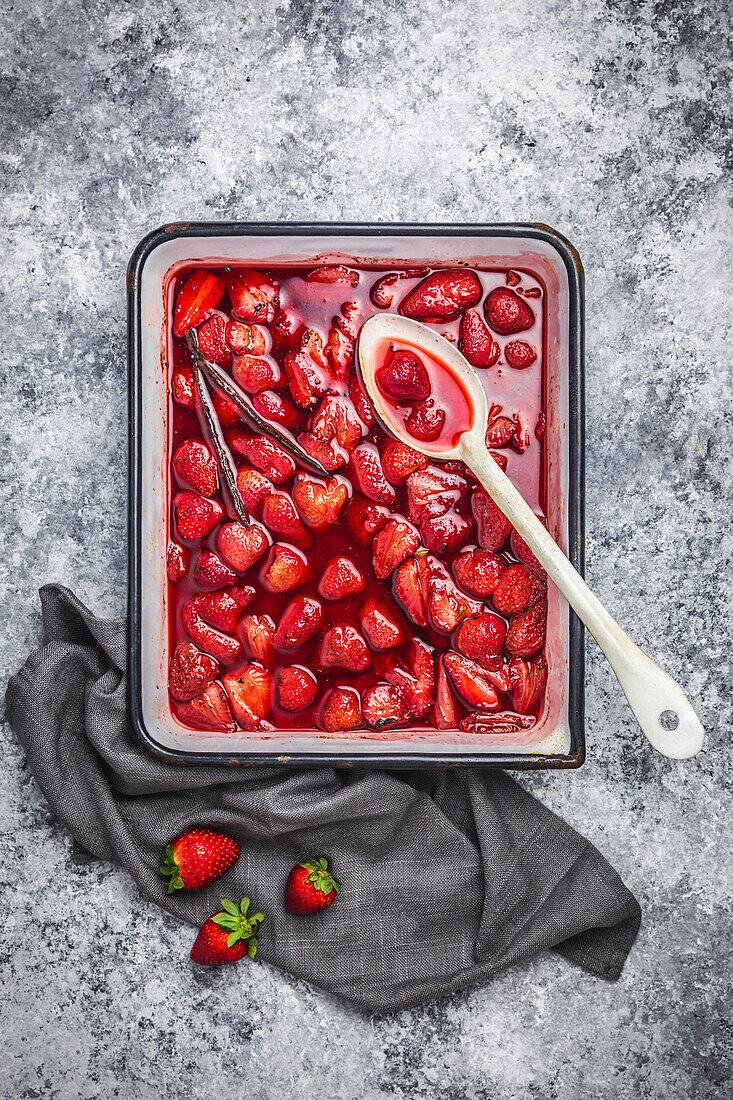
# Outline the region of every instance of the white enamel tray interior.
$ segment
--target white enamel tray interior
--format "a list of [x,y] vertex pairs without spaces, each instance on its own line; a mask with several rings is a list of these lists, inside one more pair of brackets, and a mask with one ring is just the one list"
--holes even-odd
[[550,244],[528,238],[397,236],[261,236],[174,238],[157,246],[146,259],[141,278],[142,326],[142,575],[141,620],[142,716],[149,736],[163,748],[202,753],[323,752],[347,756],[385,753],[458,754],[465,752],[561,755],[569,753],[568,694],[568,609],[558,592],[550,585],[546,650],[550,671],[544,711],[533,729],[509,735],[478,735],[431,729],[327,734],[317,730],[221,733],[192,730],[181,725],[170,711],[167,684],[169,658],[168,593],[165,569],[168,523],[167,399],[165,345],[166,305],[162,291],[167,277],[181,265],[192,262],[308,265],[327,260],[444,265],[461,261],[481,267],[523,267],[540,276],[546,287],[547,408],[546,451],[548,462],[549,529],[567,554],[568,445],[566,428],[568,412],[569,288],[563,260]]

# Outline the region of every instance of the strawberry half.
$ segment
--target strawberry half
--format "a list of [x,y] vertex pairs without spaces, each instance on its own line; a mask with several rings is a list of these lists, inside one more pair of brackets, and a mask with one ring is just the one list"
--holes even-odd
[[344,624],[337,624],[330,628],[321,639],[316,655],[316,667],[325,670],[337,668],[353,672],[360,672],[365,670],[372,660],[365,641],[355,628]]
[[522,298],[513,290],[507,287],[496,287],[487,297],[484,303],[484,312],[488,325],[493,331],[503,335],[508,335],[520,332],[531,328],[535,322],[534,313]]
[[431,715],[433,723],[439,730],[458,729],[459,711],[451,689],[449,679],[444,667],[443,659],[439,658],[437,662],[436,690]]
[[265,501],[274,491],[272,483],[261,471],[246,467],[241,467],[237,472],[237,485],[247,512],[253,515],[261,516],[262,507]]
[[505,446],[514,439],[516,426],[514,421],[504,416],[496,415],[488,420],[485,440],[487,447],[500,447]]
[[362,605],[359,611],[359,616],[363,632],[373,650],[386,650],[400,645],[404,639],[403,631],[394,611],[386,604],[370,597]]
[[469,309],[463,315],[460,326],[460,338],[459,347],[466,359],[475,367],[484,369],[489,368],[497,362],[500,354],[500,348],[491,335],[477,310]]
[[537,723],[534,716],[517,714],[510,712],[506,712],[499,714],[491,714],[479,712],[475,712],[462,719],[459,726],[464,731],[477,734],[496,735],[503,735],[529,729]]
[[425,400],[431,393],[430,381],[424,363],[415,353],[405,350],[393,351],[385,363],[376,373],[376,378],[379,388],[390,400],[399,405],[409,405]]
[[529,368],[537,359],[537,353],[535,348],[524,341],[517,340],[507,343],[504,350],[504,354],[506,361],[510,367],[519,370]]
[[213,625],[207,620],[213,616],[221,623],[221,618],[216,611],[223,612],[225,620],[232,630],[236,628],[236,624],[240,611],[235,605],[224,608],[212,607],[209,601],[211,596],[216,594],[198,593],[186,600],[180,610],[181,627],[200,647],[224,664],[232,664],[241,659],[244,654],[241,642],[218,625]]
[[329,395],[325,396],[308,422],[308,429],[315,436],[325,441],[335,440],[346,452],[351,452],[360,441],[364,433],[362,424],[355,408],[349,397],[342,395]]
[[362,708],[358,691],[350,687],[339,686],[333,689],[326,697],[324,705],[320,715],[320,723],[325,732],[333,732],[346,731],[358,728],[363,724]]
[[375,445],[370,443],[358,445],[351,453],[350,460],[359,488],[363,495],[376,502],[391,505],[395,499],[395,490],[385,477],[379,453]]
[[511,530],[511,525],[504,515],[485,490],[479,486],[474,490],[471,505],[477,526],[478,541],[482,548],[491,552],[499,551],[504,545]]
[[323,623],[323,610],[320,602],[308,596],[301,596],[293,599],[284,610],[277,628],[275,639],[276,644],[279,648],[288,649],[298,648],[313,637],[320,630]]
[[328,871],[328,863],[325,858],[314,860],[306,860],[296,865],[291,871],[286,885],[285,906],[292,913],[302,915],[314,913],[330,906],[335,900],[341,884],[340,880]]
[[225,341],[229,348],[237,355],[245,355],[262,356],[267,350],[267,330],[252,324],[247,324],[231,318],[225,325]]
[[546,626],[547,606],[546,602],[540,601],[511,619],[504,644],[506,650],[511,656],[524,657],[531,656],[541,650],[544,644]]
[[376,535],[373,542],[373,567],[375,575],[382,580],[388,577],[394,570],[398,566],[416,551],[420,544],[420,537],[418,531],[406,520],[390,518],[382,529]]
[[348,499],[349,491],[347,484],[337,478],[331,478],[326,482],[300,472],[296,478],[292,493],[295,504],[304,523],[314,531],[321,533],[337,522],[342,508]]
[[267,476],[275,485],[279,485],[287,481],[295,473],[296,465],[294,460],[285,450],[272,440],[262,435],[252,436],[239,431],[231,431],[228,437],[229,444],[234,451],[244,457],[256,468]]
[[541,701],[547,681],[548,666],[546,660],[542,655],[532,660],[526,661],[519,657],[513,657],[509,664],[514,710],[521,714],[525,714],[536,709]]
[[305,328],[300,335],[297,347],[286,355],[284,362],[284,368],[294,402],[304,408],[310,408],[318,398],[323,396],[332,388],[333,380],[325,353],[321,336],[312,330]]
[[228,733],[234,732],[236,727],[226,694],[220,685],[216,682],[211,684],[197,697],[189,701],[178,704],[177,711],[178,717],[183,721],[196,728],[208,731],[218,731]]
[[289,494],[283,491],[274,492],[265,500],[262,510],[262,521],[273,535],[280,536],[302,549],[308,550],[312,545],[312,536],[301,520],[293,500]]
[[202,539],[212,532],[225,516],[225,511],[221,503],[202,496],[194,492],[184,491],[177,493],[173,500],[173,505],[176,515],[176,524],[179,537],[189,541],[197,541]]
[[266,390],[253,396],[252,403],[257,412],[266,419],[294,433],[300,432],[304,425],[304,415],[302,411],[294,406],[290,400],[271,390]]
[[168,545],[166,556],[166,571],[169,580],[175,583],[183,578],[188,572],[190,564],[190,551],[185,547],[180,546],[178,543],[172,542]]
[[469,270],[457,268],[432,272],[408,294],[399,307],[400,314],[411,319],[433,322],[446,322],[456,319],[463,310],[475,305],[480,301],[482,294],[481,284],[475,273]]
[[374,410],[363,384],[356,373],[352,373],[349,382],[349,395],[352,402],[360,419],[367,429],[371,428],[374,423],[375,415]]
[[[511,533],[510,542],[512,553],[525,565],[541,576],[545,576],[545,570],[527,544],[524,539],[520,536],[516,530],[512,529]],[[542,523],[546,526],[546,521],[540,517]]]
[[426,456],[396,439],[387,438],[381,446],[380,451],[381,462],[385,475],[392,485],[402,485],[410,475],[417,471],[424,470],[429,462]]
[[274,320],[275,312],[279,305],[279,294],[277,286],[268,276],[253,270],[234,270],[226,274],[226,286],[235,316],[241,321],[268,324]]
[[428,398],[413,407],[405,423],[408,432],[414,437],[425,442],[435,441],[440,435],[446,422],[446,414],[444,410],[436,405],[432,398]]
[[250,394],[257,394],[267,390],[277,388],[281,379],[280,367],[275,360],[269,357],[261,357],[245,354],[234,358],[232,373],[235,380],[244,391]]
[[503,619],[489,611],[465,619],[461,622],[454,639],[455,648],[464,656],[482,665],[488,659],[498,656],[501,652],[507,628]]
[[342,554],[331,559],[326,565],[318,586],[318,591],[320,595],[329,600],[340,600],[363,590],[365,586],[365,581],[363,576],[351,559]]
[[274,683],[270,672],[259,664],[252,663],[238,670],[226,673],[222,676],[221,681],[229,699],[233,713],[239,723],[244,729],[251,730],[270,728],[266,721],[271,712],[274,692]]
[[392,685],[385,683],[379,683],[370,687],[364,692],[362,700],[362,708],[364,719],[371,728],[381,730],[403,725],[410,719],[410,711],[401,692]]
[[168,684],[171,697],[180,702],[189,701],[202,693],[205,688],[216,679],[219,671],[219,663],[208,654],[201,652],[193,643],[182,643],[177,646],[170,663]]
[[215,389],[211,394],[212,403],[221,427],[231,427],[240,423],[241,419],[241,413],[237,405],[225,394]]
[[254,959],[257,948],[259,929],[264,916],[261,912],[248,916],[249,898],[244,897],[239,908],[227,899],[222,899],[222,910],[207,920],[201,928],[191,950],[190,956],[192,961],[204,965],[222,965],[237,961],[246,956]]
[[450,652],[444,655],[443,660],[447,672],[457,690],[466,701],[473,709],[488,711],[499,710],[501,706],[500,698],[497,692],[488,679],[485,671],[479,665],[455,652]]
[[498,584],[502,574],[506,567],[506,562],[501,557],[482,548],[477,548],[469,550],[465,550],[453,560],[453,571],[458,582],[466,591],[475,596],[482,598],[492,595]]
[[279,544],[275,544],[272,548],[266,568],[261,578],[264,587],[269,591],[275,593],[289,591],[296,588],[304,583],[309,579],[310,571],[304,556],[301,552],[290,547]]
[[201,588],[213,590],[236,584],[237,576],[221,559],[214,551],[207,549],[202,549],[198,557],[194,573],[195,580]]
[[347,378],[354,359],[355,340],[354,335],[347,331],[342,318],[335,317],[330,328],[324,351],[332,373],[335,378],[342,381]]
[[318,686],[316,678],[310,670],[300,666],[290,666],[281,668],[278,679],[278,698],[281,708],[293,713],[312,705],[318,693]]
[[196,328],[216,310],[224,294],[225,286],[224,279],[212,271],[202,268],[190,274],[183,283],[177,294],[174,310],[173,332],[175,336],[182,337],[192,328]]
[[546,586],[539,576],[522,564],[512,564],[505,569],[493,594],[492,601],[497,611],[509,617],[519,613],[541,600],[546,599]]
[[241,524],[234,522],[230,522],[223,525],[217,534],[217,548],[222,559],[234,570],[239,573],[245,573],[261,556],[269,546],[269,539],[264,529],[258,523],[252,523],[245,527]]
[[174,401],[184,407],[195,410],[196,406],[195,385],[193,371],[191,368],[185,367],[179,369],[174,372],[171,382],[171,392]]
[[426,713],[433,698],[435,687],[435,675],[433,650],[418,638],[413,638],[410,645],[410,671],[399,665],[385,671],[385,679],[400,691],[413,717],[421,717]]
[[306,280],[310,282],[329,284],[345,284],[354,287],[359,283],[360,277],[359,273],[355,270],[342,265],[321,265],[311,270],[306,276]]
[[420,553],[409,558],[398,567],[393,577],[393,593],[411,620],[419,627],[425,627],[427,623],[429,592],[430,569],[426,554]]
[[355,494],[348,502],[343,512],[344,522],[353,539],[362,545],[369,545],[372,541],[375,534],[384,527],[389,517],[389,513],[386,508],[366,499],[359,494]]
[[214,313],[200,326],[197,333],[199,348],[205,359],[223,366],[230,366],[232,358],[231,352],[226,340],[227,322],[224,314]]
[[183,483],[206,497],[212,497],[218,488],[218,462],[208,445],[201,440],[195,439],[189,439],[182,443],[177,449],[173,457],[172,464],[178,479]]
[[267,667],[271,666],[274,660],[274,646],[275,626],[274,622],[269,615],[246,615],[242,618],[240,626],[242,638],[248,653],[251,658]]
[[428,268],[409,268],[402,271],[390,273],[380,278],[373,286],[370,292],[371,301],[380,308],[388,308],[392,305],[396,292],[396,286],[399,281],[405,279],[421,278],[428,274]]
[[171,893],[179,889],[198,890],[216,880],[234,864],[240,855],[241,848],[239,843],[231,837],[201,828],[195,828],[186,831],[166,847],[166,859],[159,872],[169,878],[167,893]]
[[472,521],[452,510],[451,510],[440,516],[425,519],[421,524],[420,531],[422,542],[425,547],[434,553],[444,555],[453,553],[468,540],[474,530]]
[[457,587],[445,568],[437,559],[431,558],[428,564],[429,571],[428,576],[429,593],[427,603],[427,611],[430,624],[437,630],[444,633],[452,633],[465,618],[480,613],[482,609],[481,603],[468,596]]
[[420,526],[424,520],[442,515],[463,500],[468,488],[468,484],[465,478],[456,473],[439,469],[433,466],[412,474],[407,478],[407,499],[409,520]]

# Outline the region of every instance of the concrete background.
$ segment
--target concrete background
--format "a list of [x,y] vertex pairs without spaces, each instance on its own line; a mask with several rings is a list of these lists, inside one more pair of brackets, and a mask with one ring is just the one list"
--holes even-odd
[[606,985],[547,955],[479,990],[387,1019],[360,1014],[264,966],[193,973],[187,959],[192,931],[141,898],[121,870],[75,857],[69,837],[53,822],[7,726],[3,730],[2,833],[3,918],[0,1091],[11,1098],[286,1096],[441,1098],[719,1097],[730,1080],[731,845],[729,772],[731,577],[730,209],[724,4],[675,0],[538,0],[534,3],[264,0],[255,5],[214,0],[124,3],[30,1],[0,5],[3,308],[0,584],[5,621],[0,653],[3,682],[38,639],[37,585],[60,579],[100,613],[121,614],[125,595],[125,263],[139,237],[162,222],[195,219],[543,221],[565,232],[581,251],[587,274],[587,556],[590,585],[692,694],[709,731],[706,752],[680,765],[654,755],[635,727],[607,667],[589,643],[587,686],[589,761],[581,773],[523,777],[522,782],[591,839],[617,867],[645,909],[641,934],[619,983]]

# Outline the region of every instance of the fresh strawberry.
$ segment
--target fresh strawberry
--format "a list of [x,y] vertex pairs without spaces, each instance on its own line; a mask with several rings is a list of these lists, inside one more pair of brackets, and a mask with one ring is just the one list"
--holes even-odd
[[206,686],[215,680],[219,671],[218,662],[208,654],[201,652],[193,643],[182,643],[177,646],[171,660],[169,672],[169,689],[171,697],[180,702],[192,700],[202,692]]
[[535,318],[533,312],[523,299],[517,295],[515,291],[506,287],[496,287],[487,297],[484,303],[484,312],[488,325],[493,331],[503,335],[509,335],[529,329],[535,324]]
[[407,499],[409,519],[419,526],[424,520],[442,515],[463,500],[468,488],[468,482],[458,474],[433,467],[411,474],[407,480]]
[[229,319],[225,327],[225,341],[229,348],[237,355],[244,355],[261,356],[266,353],[268,343],[266,330],[256,325],[243,323],[235,319]]
[[341,509],[348,499],[349,491],[347,484],[335,478],[331,478],[326,482],[303,473],[299,473],[295,481],[292,494],[295,504],[304,523],[314,531],[320,533],[326,530],[338,520]]
[[450,685],[449,679],[445,670],[442,657],[437,660],[436,692],[431,712],[432,723],[439,729],[443,730],[458,729],[459,713]]
[[428,463],[427,457],[398,440],[387,437],[380,447],[380,453],[382,465],[385,475],[392,485],[402,485],[412,473],[425,469]]
[[519,657],[513,657],[509,664],[514,708],[519,714],[525,714],[536,709],[542,698],[547,680],[548,667],[546,659],[541,655],[532,660],[526,661]]
[[292,599],[283,612],[275,636],[276,645],[282,649],[294,649],[300,647],[317,634],[323,624],[323,610],[320,602],[310,597],[302,596]]
[[217,308],[224,294],[225,287],[224,280],[216,273],[208,269],[200,268],[191,273],[185,280],[177,293],[174,311],[173,332],[175,336],[182,337],[192,328],[196,327],[208,318]]
[[338,555],[330,560],[326,565],[318,586],[318,591],[320,595],[329,600],[340,600],[363,590],[365,585],[364,577],[351,559],[343,555]]
[[[513,528],[511,532],[510,543],[512,553],[524,564],[541,576],[545,576],[545,571],[536,557],[522,537]],[[541,518],[541,522],[546,525],[545,520]]]
[[531,656],[543,648],[546,626],[547,606],[546,602],[538,602],[511,619],[504,644],[506,650],[511,656],[522,657]]
[[228,733],[234,732],[236,728],[226,694],[218,683],[212,683],[199,696],[187,702],[178,704],[177,715],[183,721],[196,728],[208,731],[216,731]]
[[274,320],[275,312],[279,305],[279,292],[273,281],[267,276],[253,270],[234,269],[226,274],[226,286],[235,316],[241,321],[268,324]]
[[398,350],[392,352],[383,366],[376,372],[376,380],[381,391],[392,401],[399,405],[409,405],[425,400],[431,393],[430,381],[424,363],[415,353],[405,350]]
[[509,366],[515,369],[525,369],[529,367],[536,361],[537,355],[536,349],[524,341],[520,340],[508,342],[504,349],[505,359]]
[[382,529],[376,535],[373,542],[373,568],[376,576],[381,579],[388,577],[398,565],[415,552],[420,544],[420,537],[418,531],[406,520],[390,518]]
[[434,558],[429,562],[429,592],[427,604],[428,619],[435,629],[444,633],[452,633],[465,618],[480,613],[482,609],[481,603],[471,598],[459,589],[443,565]]
[[474,367],[483,368],[489,368],[497,362],[500,354],[500,347],[493,339],[478,311],[474,309],[469,309],[463,315],[460,326],[460,340],[459,347],[465,357]]
[[329,284],[346,284],[353,287],[359,283],[360,277],[359,273],[355,270],[342,265],[321,265],[311,270],[306,277],[307,281],[311,282]]
[[406,429],[413,437],[425,442],[434,442],[440,435],[446,422],[446,414],[444,410],[436,405],[431,397],[413,407],[405,422]]
[[508,617],[519,613],[541,600],[546,599],[546,586],[539,576],[522,564],[512,564],[505,569],[493,594],[492,601],[497,611]]
[[390,505],[395,501],[395,491],[386,478],[381,463],[379,453],[375,445],[371,443],[364,443],[356,447],[351,454],[351,464],[359,487],[364,496],[379,503]]
[[478,303],[482,295],[481,283],[475,273],[469,270],[457,268],[434,271],[413,289],[400,304],[399,311],[403,316],[420,321],[445,322],[456,319],[463,310]]
[[324,396],[331,388],[333,383],[321,336],[313,330],[305,328],[300,335],[297,348],[287,354],[284,361],[284,367],[292,396],[296,403],[304,408],[312,407],[318,397]]
[[214,551],[204,548],[199,554],[194,573],[195,580],[201,588],[213,590],[236,584],[237,576],[221,559]]
[[226,673],[220,679],[228,696],[234,716],[242,727],[248,730],[266,729],[271,727],[267,721],[271,712],[274,694],[274,681],[269,671],[259,664],[251,663],[238,670]]
[[240,844],[231,837],[201,828],[193,828],[185,832],[166,847],[166,861],[159,869],[163,875],[169,877],[167,894],[179,889],[197,890],[209,885],[227,871],[238,859],[241,849]]
[[269,615],[252,615],[243,616],[240,624],[241,634],[248,653],[251,658],[267,667],[271,666],[275,657],[274,646],[275,624]]
[[297,588],[309,579],[310,571],[304,556],[301,552],[290,547],[279,544],[275,544],[272,548],[266,569],[262,576],[262,583],[269,592],[284,592]]
[[265,500],[262,511],[262,520],[272,534],[283,538],[300,548],[306,550],[312,546],[312,536],[301,520],[292,498],[288,493],[281,491],[274,492]]
[[500,447],[505,446],[513,440],[515,432],[515,422],[507,417],[498,415],[488,420],[485,440],[487,447]]
[[341,886],[341,881],[328,870],[328,861],[324,858],[302,861],[294,867],[290,873],[286,887],[285,906],[291,912],[298,915],[306,915],[325,909],[335,901],[337,893]]
[[284,484],[295,473],[296,465],[292,457],[285,450],[272,440],[265,436],[259,435],[252,436],[239,431],[231,431],[228,436],[228,441],[233,450],[244,457],[255,467],[263,473],[276,485]]
[[345,331],[346,327],[341,318],[334,318],[330,328],[324,351],[334,377],[342,381],[347,378],[354,359],[355,339],[351,332]]
[[440,516],[427,518],[421,523],[420,530],[423,545],[433,552],[439,554],[452,554],[467,541],[472,532],[473,522],[451,510]]
[[250,394],[256,394],[278,387],[281,379],[281,371],[276,361],[270,357],[258,357],[246,354],[234,358],[232,372],[235,380],[244,391]]
[[461,622],[454,639],[455,648],[464,656],[483,665],[487,659],[498,656],[501,652],[507,628],[503,619],[489,611],[465,619]]
[[192,961],[205,965],[222,965],[237,961],[246,956],[254,958],[257,948],[259,928],[264,917],[261,912],[248,917],[249,898],[244,897],[239,908],[227,899],[222,899],[223,909],[205,922],[201,928],[195,941],[190,954]]
[[172,542],[168,545],[166,557],[166,568],[168,579],[172,582],[176,582],[182,579],[188,572],[190,561],[190,551],[185,547],[180,546],[178,543]]
[[394,611],[385,603],[370,597],[362,605],[359,611],[359,616],[363,631],[372,649],[383,651],[399,645],[404,641],[403,631]]
[[415,625],[422,627],[427,625],[430,573],[428,558],[425,553],[418,553],[401,564],[394,573],[393,590],[395,596]]
[[223,525],[217,534],[217,548],[222,559],[234,570],[239,573],[244,573],[257,561],[269,546],[269,539],[264,529],[258,523],[250,523],[247,527],[235,522],[230,522]]
[[410,711],[401,692],[390,684],[384,683],[377,683],[366,690],[363,695],[362,702],[363,717],[371,728],[380,730],[392,728],[396,726],[404,725],[410,719]]
[[172,378],[171,385],[171,389],[173,400],[180,405],[193,410],[196,406],[195,386],[193,369],[185,367],[175,371]]
[[336,624],[325,633],[319,644],[315,659],[316,667],[324,670],[338,668],[353,672],[362,672],[369,666],[371,659],[368,648],[363,638],[354,627],[342,624]]
[[320,723],[325,732],[333,732],[346,731],[358,728],[363,724],[363,720],[360,697],[358,692],[350,687],[339,686],[335,688],[327,695],[320,717]]
[[375,534],[384,527],[387,521],[389,514],[386,508],[366,499],[358,494],[354,494],[345,507],[343,513],[344,522],[353,539],[362,545],[370,544]]
[[212,403],[221,427],[225,428],[235,426],[239,424],[242,418],[241,413],[237,405],[225,394],[215,389],[211,394]]
[[380,308],[388,308],[392,305],[396,291],[396,284],[403,279],[421,278],[429,273],[427,268],[409,268],[402,271],[390,273],[380,278],[373,286],[370,293],[371,301]]
[[304,427],[304,416],[301,410],[297,409],[290,400],[271,390],[267,390],[253,395],[252,404],[259,414],[268,420],[283,427],[293,433],[299,432]]
[[433,650],[418,638],[414,637],[410,644],[410,671],[397,664],[385,672],[385,679],[399,689],[413,717],[421,717],[426,713],[433,698],[435,687],[435,674]]
[[492,595],[506,566],[506,562],[500,556],[480,548],[465,550],[453,560],[453,571],[460,585],[471,594],[481,598]]
[[335,439],[325,440],[307,431],[299,434],[297,440],[304,451],[313,459],[329,472],[334,472],[344,467],[348,462],[348,452],[338,444]]
[[326,441],[334,440],[349,453],[360,442],[363,434],[363,428],[354,406],[349,397],[344,395],[326,395],[308,422],[309,432]]
[[261,516],[263,504],[274,491],[271,481],[260,471],[249,467],[241,467],[237,472],[237,485],[247,512],[254,515]]
[[311,671],[301,666],[287,666],[280,670],[278,681],[278,697],[281,708],[291,712],[296,712],[312,705],[318,692],[317,680]]
[[225,515],[225,510],[220,502],[202,496],[194,492],[184,491],[176,494],[173,500],[173,505],[176,515],[176,524],[179,537],[189,541],[196,541],[205,538],[221,522]]
[[472,510],[477,523],[478,541],[482,548],[491,552],[499,551],[504,545],[511,529],[511,525],[498,507],[483,488],[479,486],[474,491],[472,498]]
[[535,725],[536,720],[533,716],[516,714],[511,712],[506,712],[499,714],[491,714],[479,712],[474,712],[461,720],[460,727],[464,731],[477,734],[496,735],[504,735],[528,729]]
[[363,384],[356,373],[351,375],[349,382],[349,395],[358,415],[360,419],[367,429],[373,426],[375,417],[374,410],[365,388]]
[[198,342],[200,350],[205,359],[223,366],[229,366],[232,359],[231,352],[226,342],[226,332],[227,324],[225,315],[220,313],[214,313],[198,329]]
[[173,457],[172,464],[179,481],[206,497],[213,496],[218,487],[218,462],[208,445],[201,440],[195,439],[189,439],[182,443],[177,449]]
[[499,710],[501,706],[500,696],[487,678],[486,672],[479,665],[455,652],[449,652],[443,656],[444,665],[456,689],[473,709],[488,711]]

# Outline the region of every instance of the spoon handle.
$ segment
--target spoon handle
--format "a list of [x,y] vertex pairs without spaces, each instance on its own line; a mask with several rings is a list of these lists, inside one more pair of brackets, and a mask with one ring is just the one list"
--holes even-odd
[[681,687],[649,658],[627,635],[604,607],[566,557],[509,479],[491,456],[481,440],[466,436],[461,447],[461,457],[527,544],[593,636],[608,660],[644,733],[654,747],[668,758],[683,759],[695,755],[702,747],[704,735],[703,727]]

